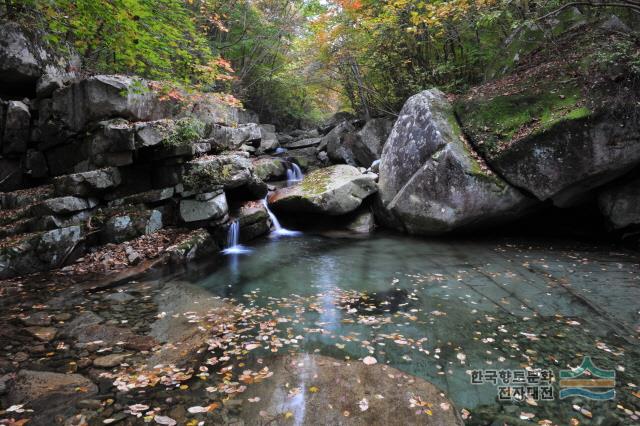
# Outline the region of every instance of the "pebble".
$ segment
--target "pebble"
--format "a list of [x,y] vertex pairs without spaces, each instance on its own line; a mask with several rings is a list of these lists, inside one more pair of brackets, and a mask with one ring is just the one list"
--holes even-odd
[[44,342],[48,342],[54,339],[54,338],[57,333],[56,329],[52,327],[27,327],[26,329],[31,335]]
[[90,399],[86,399],[84,400],[79,400],[76,404],[77,407],[81,409],[89,409],[96,410],[101,408],[102,404],[100,400]]
[[25,361],[29,359],[29,355],[27,353],[23,352],[19,352],[14,355],[13,360],[20,363]]
[[51,324],[51,317],[45,312],[37,312],[25,317],[21,318],[21,320],[25,325],[30,326],[47,326]]
[[69,313],[65,313],[67,312],[63,313],[60,313],[53,316],[54,320],[60,322],[64,322],[69,321],[72,317],[73,316]]
[[93,365],[97,367],[104,368],[110,368],[115,367],[121,364],[131,354],[112,354],[104,356],[98,357],[93,360]]

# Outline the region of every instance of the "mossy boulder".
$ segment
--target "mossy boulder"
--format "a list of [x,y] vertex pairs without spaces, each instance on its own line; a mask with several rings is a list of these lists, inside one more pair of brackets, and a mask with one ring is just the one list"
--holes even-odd
[[212,190],[216,190],[221,186],[228,190],[236,189],[242,187],[247,187],[252,191],[256,190],[257,197],[266,195],[266,185],[255,175],[253,165],[251,161],[247,156],[240,154],[228,154],[224,155],[206,156],[187,163],[183,181],[186,188],[198,192],[206,192]]
[[301,183],[294,186],[278,190],[270,197],[269,202],[275,210],[292,213],[301,212],[317,213],[329,215],[342,215],[353,211],[361,205],[363,200],[378,191],[374,175],[369,174],[362,174],[356,167],[345,165],[336,165],[326,168],[316,170],[305,176]]
[[[591,195],[592,190],[624,174],[640,162],[640,125],[637,120],[638,112],[637,93],[629,89],[632,70],[624,70],[625,57],[617,50],[628,42],[625,36],[594,26],[595,29],[583,29],[571,31],[556,40],[556,49],[535,52],[526,58],[527,65],[510,75],[474,88],[455,102],[455,111],[466,135],[491,168],[511,184],[533,195],[540,200],[552,200],[556,206],[565,207],[575,205]],[[616,54],[616,66],[612,67],[608,58]]]
[[377,203],[379,218],[388,225],[413,234],[430,235],[507,220],[521,215],[533,202],[490,170],[483,161],[466,142],[453,113],[452,106],[444,94],[436,89],[425,91],[410,98],[404,106],[384,148],[381,159],[379,185],[381,203]]

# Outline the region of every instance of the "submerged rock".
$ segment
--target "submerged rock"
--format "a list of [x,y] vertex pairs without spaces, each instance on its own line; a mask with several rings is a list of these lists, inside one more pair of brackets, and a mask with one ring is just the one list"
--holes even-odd
[[488,169],[484,163],[466,143],[454,116],[452,107],[441,91],[435,89],[423,92],[410,98],[404,106],[382,153],[379,181],[382,209],[386,211],[379,214],[380,218],[389,225],[413,234],[439,234],[461,228],[473,227],[517,217],[531,204],[530,200]]
[[357,168],[346,165],[337,165],[317,170],[305,176],[302,182],[294,186],[278,190],[270,197],[269,202],[275,210],[292,213],[301,212],[319,213],[330,215],[342,215],[350,212],[358,208],[364,199],[377,191],[377,186],[373,177],[368,174],[362,174]]
[[67,374],[42,371],[20,370],[17,374],[14,381],[9,384],[6,402],[9,406],[19,404],[23,404],[34,411],[31,421],[35,424],[52,424],[52,415],[73,411],[75,401],[88,398],[99,393],[96,385],[84,376],[77,374]]
[[[463,422],[454,406],[437,387],[423,379],[406,374],[394,368],[379,364],[369,365],[357,360],[347,362],[319,355],[301,354],[276,357],[265,362],[273,373],[272,377],[262,383],[249,387],[242,398],[252,402],[244,402],[241,416],[246,424],[276,423],[287,412],[295,424],[330,424],[335,425],[350,424],[361,425],[382,424],[462,426]],[[292,388],[299,388],[299,392],[292,397]],[[426,402],[423,408],[414,404],[420,401]],[[425,412],[427,401],[430,414]]]

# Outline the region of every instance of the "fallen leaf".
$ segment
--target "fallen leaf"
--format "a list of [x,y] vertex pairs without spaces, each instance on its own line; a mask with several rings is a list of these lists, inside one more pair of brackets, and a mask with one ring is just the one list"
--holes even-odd
[[374,357],[370,356],[366,356],[363,360],[363,364],[364,363],[367,365],[373,365],[377,363],[377,361]]
[[361,411],[367,411],[369,407],[368,400],[365,398],[364,398],[360,401],[359,401],[358,405]]
[[155,416],[154,419],[157,424],[169,426],[174,426],[178,423],[175,420],[167,416]]

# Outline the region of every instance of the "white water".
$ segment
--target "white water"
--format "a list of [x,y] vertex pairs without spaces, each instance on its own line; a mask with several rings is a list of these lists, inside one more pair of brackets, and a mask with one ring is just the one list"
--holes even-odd
[[293,231],[282,227],[274,213],[269,209],[268,202],[266,198],[262,200],[262,201],[269,216],[273,225],[274,229],[270,234],[270,238],[276,238],[282,236],[298,236],[302,234],[301,232],[297,231]]
[[287,186],[290,186],[301,181],[304,176],[302,171],[298,165],[292,162],[288,164],[287,169]]
[[239,221],[234,221],[230,226],[228,234],[227,248],[222,252],[225,254],[246,254],[251,252],[251,250],[239,244],[240,226]]

